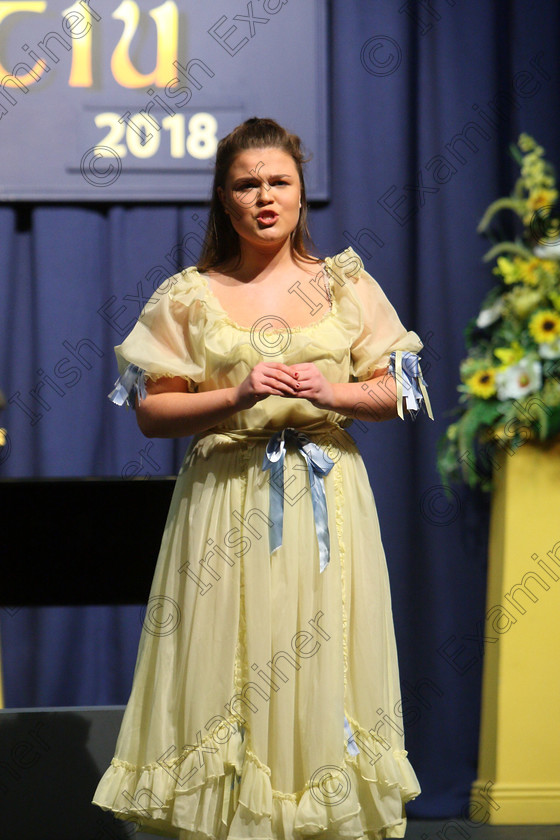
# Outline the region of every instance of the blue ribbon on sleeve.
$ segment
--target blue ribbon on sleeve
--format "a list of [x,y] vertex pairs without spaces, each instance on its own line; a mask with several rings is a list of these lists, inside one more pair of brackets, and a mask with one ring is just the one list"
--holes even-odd
[[287,441],[293,442],[305,459],[307,463],[315,525],[319,549],[320,572],[324,571],[330,560],[330,544],[326,498],[323,478],[333,467],[334,461],[316,444],[311,441],[307,435],[293,428],[289,427],[274,434],[268,441],[261,470],[270,470],[269,516],[272,523],[269,528],[269,540],[271,553],[282,545],[284,505],[284,461]]
[[129,364],[122,375],[116,380],[114,389],[107,397],[115,404],[121,406],[125,404],[130,407],[134,408],[135,402],[135,393],[137,393],[140,400],[145,399],[147,396],[145,381],[145,371],[133,364]]
[[394,351],[390,354],[389,373],[395,377],[397,388],[397,408],[399,416],[404,420],[403,405],[403,398],[406,399],[406,408],[413,418],[419,412],[423,402],[429,417],[433,420],[433,415],[427,391],[427,384],[423,378],[417,354],[410,352]]

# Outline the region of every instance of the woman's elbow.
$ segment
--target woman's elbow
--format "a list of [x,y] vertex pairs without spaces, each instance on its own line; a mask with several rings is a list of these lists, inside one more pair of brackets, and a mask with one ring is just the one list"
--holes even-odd
[[137,424],[143,435],[148,438],[153,438],[158,436],[157,429],[157,425],[154,421],[153,413],[144,405],[145,401],[137,398],[135,408]]

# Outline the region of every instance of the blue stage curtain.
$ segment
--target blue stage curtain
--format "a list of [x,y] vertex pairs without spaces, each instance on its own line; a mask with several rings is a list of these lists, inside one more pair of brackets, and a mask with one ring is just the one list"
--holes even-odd
[[[410,816],[442,818],[458,814],[468,800],[470,785],[476,775],[485,599],[488,499],[459,488],[452,501],[444,501],[435,465],[436,441],[450,420],[446,412],[456,404],[459,360],[463,357],[463,328],[494,281],[489,268],[480,262],[488,243],[476,234],[476,225],[491,200],[510,192],[517,173],[506,147],[525,130],[545,146],[548,158],[560,163],[560,125],[558,115],[559,3],[535,7],[520,0],[471,4],[439,0],[430,4],[332,0],[329,25],[332,199],[311,210],[311,230],[320,252],[330,255],[352,245],[389,296],[407,328],[416,330],[425,342],[423,365],[436,418],[353,427],[368,468],[379,511],[391,580],[403,693],[403,710],[383,710],[395,726],[405,723],[409,756],[422,784],[424,794],[407,808]],[[121,342],[153,288],[179,268],[197,261],[206,211],[200,206],[158,206],[156,195],[152,206],[5,206],[0,209],[1,344],[0,386],[11,403],[0,419],[9,432],[9,450],[0,455],[2,476],[121,476],[147,443],[136,427],[134,415],[110,404],[106,397],[117,375],[112,346]],[[130,688],[140,627],[140,607],[45,608],[0,611],[6,706],[125,704]],[[160,476],[177,472],[187,441],[152,440],[141,473]],[[4,523],[4,528],[33,527],[34,510],[25,510],[20,523]],[[290,44],[279,44],[278,60],[287,60]],[[60,510],[60,540],[65,540],[65,510]],[[80,574],[80,545],[76,545],[76,575]],[[276,116],[272,97],[269,112],[260,116]]]

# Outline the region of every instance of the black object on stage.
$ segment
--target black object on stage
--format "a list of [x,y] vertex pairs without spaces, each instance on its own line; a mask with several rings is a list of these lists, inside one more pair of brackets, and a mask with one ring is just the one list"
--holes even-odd
[[0,606],[16,607],[23,606],[110,604],[146,604],[147,600],[176,478],[115,478],[4,479],[0,481],[0,507],[2,522],[3,575],[0,590]]

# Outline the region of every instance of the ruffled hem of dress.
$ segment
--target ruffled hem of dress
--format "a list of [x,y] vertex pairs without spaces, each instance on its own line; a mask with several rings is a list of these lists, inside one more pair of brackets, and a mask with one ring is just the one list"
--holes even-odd
[[137,822],[140,827],[188,840],[193,837],[210,840],[299,840],[315,836],[377,840],[405,837],[406,821],[403,805],[420,794],[418,780],[404,750],[392,750],[388,743],[364,730],[349,719],[360,752],[353,756],[347,755],[342,766],[326,765],[317,769],[300,792],[287,793],[271,789],[270,769],[249,750],[238,727],[226,743],[210,745],[211,735],[193,749],[172,759],[163,757],[151,765],[137,767],[115,758],[99,783],[93,802],[121,819]]

